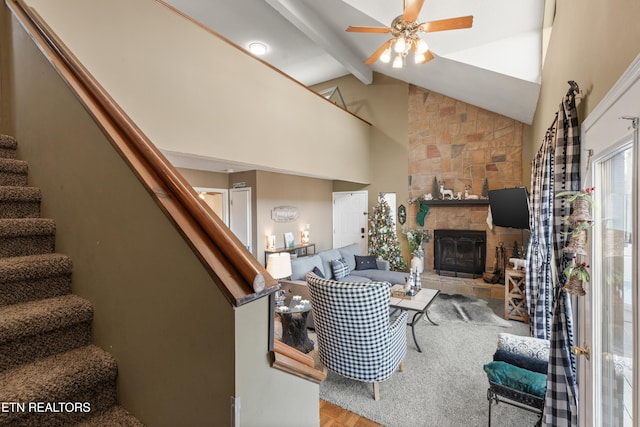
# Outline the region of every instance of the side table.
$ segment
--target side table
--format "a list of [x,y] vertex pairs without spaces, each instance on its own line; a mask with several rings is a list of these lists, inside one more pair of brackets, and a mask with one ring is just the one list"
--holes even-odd
[[289,346],[294,348],[306,354],[313,350],[314,346],[314,341],[309,338],[307,334],[307,319],[308,315],[311,310],[311,305],[309,301],[294,296],[289,305],[283,305],[276,307],[275,311],[279,315],[282,326],[282,334],[281,341]]
[[520,270],[507,268],[505,271],[505,312],[504,316],[506,320],[518,320],[527,323],[529,322],[529,317],[526,306],[525,281],[526,274],[524,270]]

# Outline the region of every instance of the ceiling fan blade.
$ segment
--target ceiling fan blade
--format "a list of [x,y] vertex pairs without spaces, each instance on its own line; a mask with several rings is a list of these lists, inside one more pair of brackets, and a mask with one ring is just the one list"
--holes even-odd
[[417,20],[422,7],[425,0],[404,0],[404,6],[403,19],[408,22],[412,22]]
[[460,17],[427,22],[420,25],[420,30],[424,32],[433,32],[458,29],[471,28],[473,21],[473,16],[464,16]]
[[375,51],[364,63],[368,65],[375,63],[385,50],[390,47],[390,46],[393,41],[394,40],[390,40],[386,42]]
[[345,30],[348,32],[353,32],[374,33],[388,33],[392,30],[390,28],[380,27],[370,27],[354,26],[350,26]]

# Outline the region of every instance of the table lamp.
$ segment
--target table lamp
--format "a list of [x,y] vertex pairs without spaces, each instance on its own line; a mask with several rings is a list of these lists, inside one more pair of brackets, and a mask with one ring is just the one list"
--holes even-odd
[[278,280],[287,277],[291,276],[292,272],[291,265],[291,258],[289,252],[284,252],[280,253],[272,254],[267,258],[267,264],[266,268],[269,273],[274,279]]

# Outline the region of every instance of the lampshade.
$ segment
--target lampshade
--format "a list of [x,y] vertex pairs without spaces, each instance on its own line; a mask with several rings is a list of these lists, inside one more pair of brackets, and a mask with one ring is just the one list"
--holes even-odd
[[292,272],[291,267],[291,260],[289,252],[284,252],[280,253],[272,254],[268,257],[266,269],[273,278],[277,280],[283,278],[291,276]]
[[422,39],[418,38],[415,45],[417,53],[422,54],[426,53],[426,52],[429,48],[427,43]]
[[401,54],[398,54],[395,58],[392,64],[392,68],[402,68],[403,64],[403,62]]
[[394,49],[396,53],[402,53],[405,51],[406,47],[406,41],[403,35],[401,35],[397,37],[394,45]]
[[384,63],[389,63],[391,59],[391,50],[390,48],[386,48],[380,57],[380,61]]

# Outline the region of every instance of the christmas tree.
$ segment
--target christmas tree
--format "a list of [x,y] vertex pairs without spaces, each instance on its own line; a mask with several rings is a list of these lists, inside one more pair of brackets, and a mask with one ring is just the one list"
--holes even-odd
[[398,271],[407,271],[407,266],[401,254],[399,240],[395,229],[395,225],[392,219],[390,206],[383,198],[379,198],[378,203],[373,212],[369,220],[370,224],[369,231],[369,254],[383,259],[389,262],[391,270]]

